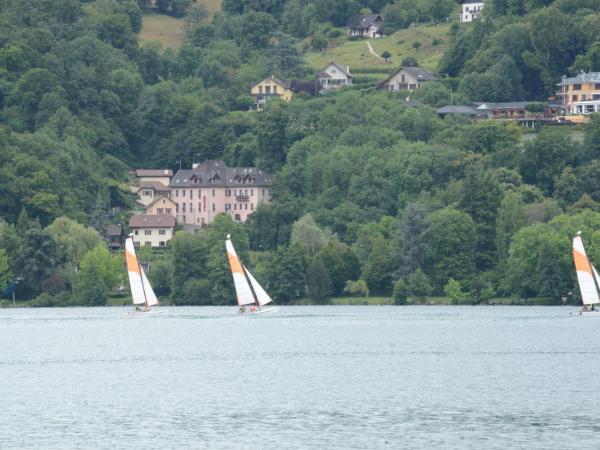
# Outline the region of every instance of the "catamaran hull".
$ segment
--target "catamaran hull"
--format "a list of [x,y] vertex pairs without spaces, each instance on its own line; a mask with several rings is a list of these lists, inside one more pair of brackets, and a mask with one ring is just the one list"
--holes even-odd
[[250,311],[254,314],[269,313],[274,313],[279,311],[279,307],[266,307],[268,308],[263,308],[255,310],[256,311]]
[[581,311],[578,313],[574,313],[574,314],[587,317],[600,317],[600,311]]

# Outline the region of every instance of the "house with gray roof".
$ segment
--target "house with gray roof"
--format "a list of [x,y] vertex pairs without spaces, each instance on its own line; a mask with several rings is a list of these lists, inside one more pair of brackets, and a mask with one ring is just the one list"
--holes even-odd
[[379,14],[364,14],[356,13],[347,21],[347,32],[349,37],[364,37],[377,38],[383,36],[383,17]]
[[317,78],[320,86],[321,93],[333,89],[350,86],[352,85],[352,77],[349,66],[345,68],[335,62],[331,62],[318,74]]
[[402,66],[377,86],[378,90],[393,91],[406,90],[411,91],[418,89],[425,83],[431,81],[436,81],[437,79],[433,74],[419,67],[406,66]]
[[200,226],[205,226],[211,223],[217,214],[229,214],[235,221],[244,222],[254,212],[259,204],[269,202],[272,179],[271,175],[256,167],[229,167],[221,160],[209,160],[202,163],[193,165],[191,169],[179,170],[172,179],[170,185],[171,193],[170,198],[175,202],[176,208],[175,212],[178,223]]
[[556,95],[560,100],[561,108],[565,114],[586,116],[590,114],[600,112],[600,72],[590,72],[586,73],[582,71],[573,77],[569,77],[563,76],[560,83],[557,84],[560,90]]

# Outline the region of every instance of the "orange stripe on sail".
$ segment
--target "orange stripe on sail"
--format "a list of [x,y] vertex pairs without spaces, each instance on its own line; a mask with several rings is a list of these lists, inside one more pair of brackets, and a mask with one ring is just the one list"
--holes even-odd
[[126,261],[127,267],[128,272],[134,272],[138,274],[139,276],[140,272],[139,267],[136,256],[127,250],[125,253],[126,257]]
[[229,262],[232,272],[236,273],[243,273],[242,267],[238,257],[229,253],[228,254],[228,258]]
[[584,271],[590,274],[591,276],[592,272],[592,271],[588,260],[586,256],[575,249],[574,248],[573,253],[573,254],[576,270],[580,271]]

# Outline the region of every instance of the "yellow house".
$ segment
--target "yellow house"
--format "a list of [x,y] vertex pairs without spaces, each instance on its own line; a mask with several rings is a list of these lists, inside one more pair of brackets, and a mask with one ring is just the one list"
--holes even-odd
[[251,86],[251,95],[255,98],[255,102],[257,109],[263,109],[265,102],[271,97],[278,97],[286,101],[291,101],[293,97],[293,92],[291,88],[291,81],[283,81],[272,76],[256,83]]
[[588,73],[580,72],[577,76],[569,78],[563,76],[561,83],[557,83],[561,90],[556,94],[561,100],[561,104],[562,108],[567,115],[588,115],[596,112],[600,112],[600,72],[590,72]]

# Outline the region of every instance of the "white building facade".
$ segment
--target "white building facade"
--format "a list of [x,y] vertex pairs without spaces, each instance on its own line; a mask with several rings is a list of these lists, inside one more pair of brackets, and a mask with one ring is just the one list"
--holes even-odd
[[459,14],[459,22],[471,22],[478,19],[484,7],[484,2],[480,1],[472,1],[466,0],[462,5],[461,11]]

